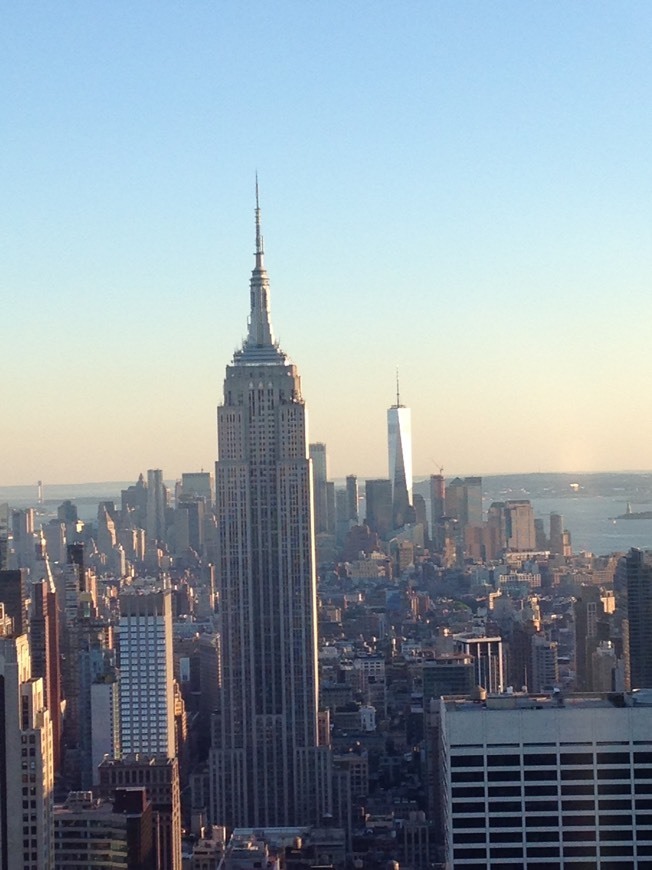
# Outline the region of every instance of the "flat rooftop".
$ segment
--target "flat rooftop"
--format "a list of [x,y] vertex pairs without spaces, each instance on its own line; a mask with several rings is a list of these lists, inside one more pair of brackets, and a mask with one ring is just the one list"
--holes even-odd
[[628,693],[567,693],[563,692],[541,693],[508,692],[497,694],[489,693],[484,700],[474,700],[465,696],[444,696],[442,699],[447,712],[465,712],[470,713],[485,710],[501,710],[580,709],[603,709],[646,706],[652,707],[652,690],[635,691]]

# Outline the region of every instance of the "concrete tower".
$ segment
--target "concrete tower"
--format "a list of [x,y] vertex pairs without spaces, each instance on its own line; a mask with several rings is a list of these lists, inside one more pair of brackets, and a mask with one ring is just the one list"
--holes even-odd
[[317,650],[312,481],[306,426],[306,414],[298,372],[274,339],[270,320],[269,283],[264,261],[257,188],[255,265],[250,282],[250,311],[248,335],[226,370],[223,402],[218,408],[218,460],[216,464],[216,507],[218,527],[218,580],[220,604],[223,684],[220,711],[214,718],[210,770],[211,821],[229,826],[281,826],[311,823],[324,809],[328,752],[317,747]]
[[397,374],[396,404],[391,406],[387,412],[389,476],[392,489],[392,515],[394,528],[399,528],[409,521],[409,514],[412,503],[412,451],[411,428],[411,410],[400,403],[399,383]]

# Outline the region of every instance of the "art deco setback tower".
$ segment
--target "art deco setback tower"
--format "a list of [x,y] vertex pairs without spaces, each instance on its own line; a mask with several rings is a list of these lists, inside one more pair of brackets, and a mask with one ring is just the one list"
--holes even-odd
[[230,826],[262,827],[312,823],[325,806],[319,796],[326,783],[327,750],[317,748],[316,590],[311,476],[306,427],[306,414],[297,370],[274,340],[270,320],[269,281],[264,264],[257,191],[255,264],[250,283],[250,313],[248,335],[226,370],[223,402],[218,408],[218,460],[216,464],[216,504],[218,524],[218,583],[220,603],[223,685],[220,711],[214,718],[211,757],[211,821]]
[[387,412],[389,474],[392,490],[392,508],[394,528],[399,528],[410,521],[410,508],[412,504],[412,451],[411,428],[411,410],[400,403],[399,385],[397,376],[397,387],[396,404],[390,407]]

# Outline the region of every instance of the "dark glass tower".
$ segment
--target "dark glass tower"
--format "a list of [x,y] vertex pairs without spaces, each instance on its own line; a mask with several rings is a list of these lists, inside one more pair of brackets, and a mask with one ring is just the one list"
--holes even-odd
[[632,688],[652,688],[652,552],[632,548],[626,558],[627,596],[629,631],[629,650]]

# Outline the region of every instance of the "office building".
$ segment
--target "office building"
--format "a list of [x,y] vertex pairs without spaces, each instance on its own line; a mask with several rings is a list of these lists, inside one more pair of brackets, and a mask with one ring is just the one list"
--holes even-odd
[[562,515],[556,512],[550,512],[550,552],[554,555],[563,555],[563,542],[564,520]]
[[35,526],[34,522],[35,514],[33,507],[22,510],[11,510],[11,530],[13,542],[13,547],[11,567],[32,569],[35,558]]
[[5,570],[8,566],[9,531],[10,527],[10,513],[8,503],[0,503],[0,571]]
[[629,627],[629,653],[632,688],[652,688],[652,552],[633,548],[626,555],[627,606]]
[[392,489],[390,480],[382,479],[374,479],[365,481],[365,496],[366,514],[365,521],[371,531],[376,532],[382,540],[387,540],[393,528],[392,503]]
[[475,686],[479,686],[489,692],[501,692],[505,687],[505,659],[502,638],[497,636],[489,637],[472,633],[461,633],[453,636],[456,653],[473,658],[473,681]]
[[317,621],[311,479],[305,408],[298,371],[274,339],[270,320],[269,279],[265,268],[259,209],[257,201],[255,265],[250,282],[250,313],[247,337],[226,370],[223,402],[218,408],[218,460],[216,464],[216,498],[222,680],[220,712],[214,716],[210,762],[211,822],[230,827],[305,824],[319,818],[327,802],[329,750],[318,747],[317,704]]
[[535,551],[537,542],[535,529],[533,508],[529,500],[510,500],[505,502],[495,502],[490,505],[487,518],[488,533],[487,544],[487,558],[496,559],[504,550],[519,551]]
[[154,851],[154,867],[158,870],[181,870],[182,864],[179,770],[177,758],[140,755],[123,756],[119,759],[105,759],[99,766],[99,794],[102,798],[115,801],[122,812],[120,791],[134,788],[144,788],[148,799],[151,803]]
[[114,802],[95,799],[90,791],[70,792],[64,804],[54,807],[54,850],[56,870],[78,870],[82,868],[96,868],[100,870],[154,870],[153,826],[152,809],[143,788],[117,789]]
[[27,569],[5,569],[0,571],[0,600],[4,605],[4,614],[13,620],[13,633],[17,636],[27,631]]
[[531,692],[541,692],[550,691],[559,686],[558,643],[548,639],[543,635],[537,634],[531,637],[531,680],[528,686]]
[[171,592],[167,589],[146,589],[126,588],[120,595],[120,616],[118,641],[120,682],[120,736],[123,754],[159,754],[169,758],[175,756],[175,747]]
[[148,487],[141,472],[136,484],[130,486],[121,492],[121,523],[123,528],[145,528],[147,523]]
[[557,694],[540,696],[524,694],[489,695],[484,703],[448,698],[439,701],[439,729],[430,730],[430,751],[439,755],[438,771],[443,804],[439,821],[446,867],[501,867],[615,868],[629,870],[652,867],[652,707],[642,695],[594,696]]
[[358,483],[357,476],[353,475],[348,475],[346,478],[346,488],[347,518],[354,525],[358,523],[358,502],[359,498],[358,489]]
[[57,609],[57,598],[51,575],[32,584],[31,596],[32,600],[32,612],[30,620],[30,647],[32,675],[43,679],[45,703],[49,711],[52,725],[53,745],[53,764],[55,774],[59,772],[61,760],[62,723],[61,716],[61,685],[60,662],[59,627]]
[[97,676],[90,686],[90,761],[92,786],[96,786],[99,782],[99,766],[106,756],[117,759],[121,754],[120,727],[120,711],[118,675],[115,668],[107,668],[104,673]]
[[194,472],[182,473],[180,495],[196,499],[203,499],[207,507],[212,506],[213,498],[213,488],[211,476],[209,472]]
[[424,661],[422,668],[423,696],[425,705],[432,699],[438,699],[444,695],[462,695],[467,696],[477,684],[475,673],[475,660],[473,656],[462,653],[457,654],[439,655],[432,659]]
[[159,469],[149,469],[147,474],[146,529],[148,540],[148,546],[157,543],[163,543],[165,539],[166,525],[167,489],[163,482],[163,472]]
[[609,640],[610,633],[610,626],[604,603],[604,591],[601,587],[590,584],[581,584],[575,598],[573,607],[575,631],[575,671],[576,675],[575,686],[576,690],[581,692],[592,691],[598,688],[594,685],[592,668],[593,660],[593,654],[601,642]]
[[309,445],[309,455],[312,462],[314,502],[314,522],[315,534],[332,533],[333,529],[330,522],[329,513],[329,501],[327,467],[326,445],[322,443],[314,443]]
[[429,481],[430,512],[431,522],[431,537],[435,551],[441,551],[443,546],[442,533],[441,535],[443,525],[442,520],[445,516],[445,495],[446,491],[445,480],[441,473],[436,475],[431,475]]
[[392,527],[397,529],[412,521],[410,509],[413,503],[412,492],[413,481],[412,458],[411,410],[400,403],[400,395],[397,375],[397,386],[396,403],[387,410],[389,479],[391,486],[392,520]]
[[53,791],[54,777],[51,723],[45,700],[42,678],[32,678],[28,637],[24,635],[0,638],[0,866],[5,870],[54,870],[53,833]]

